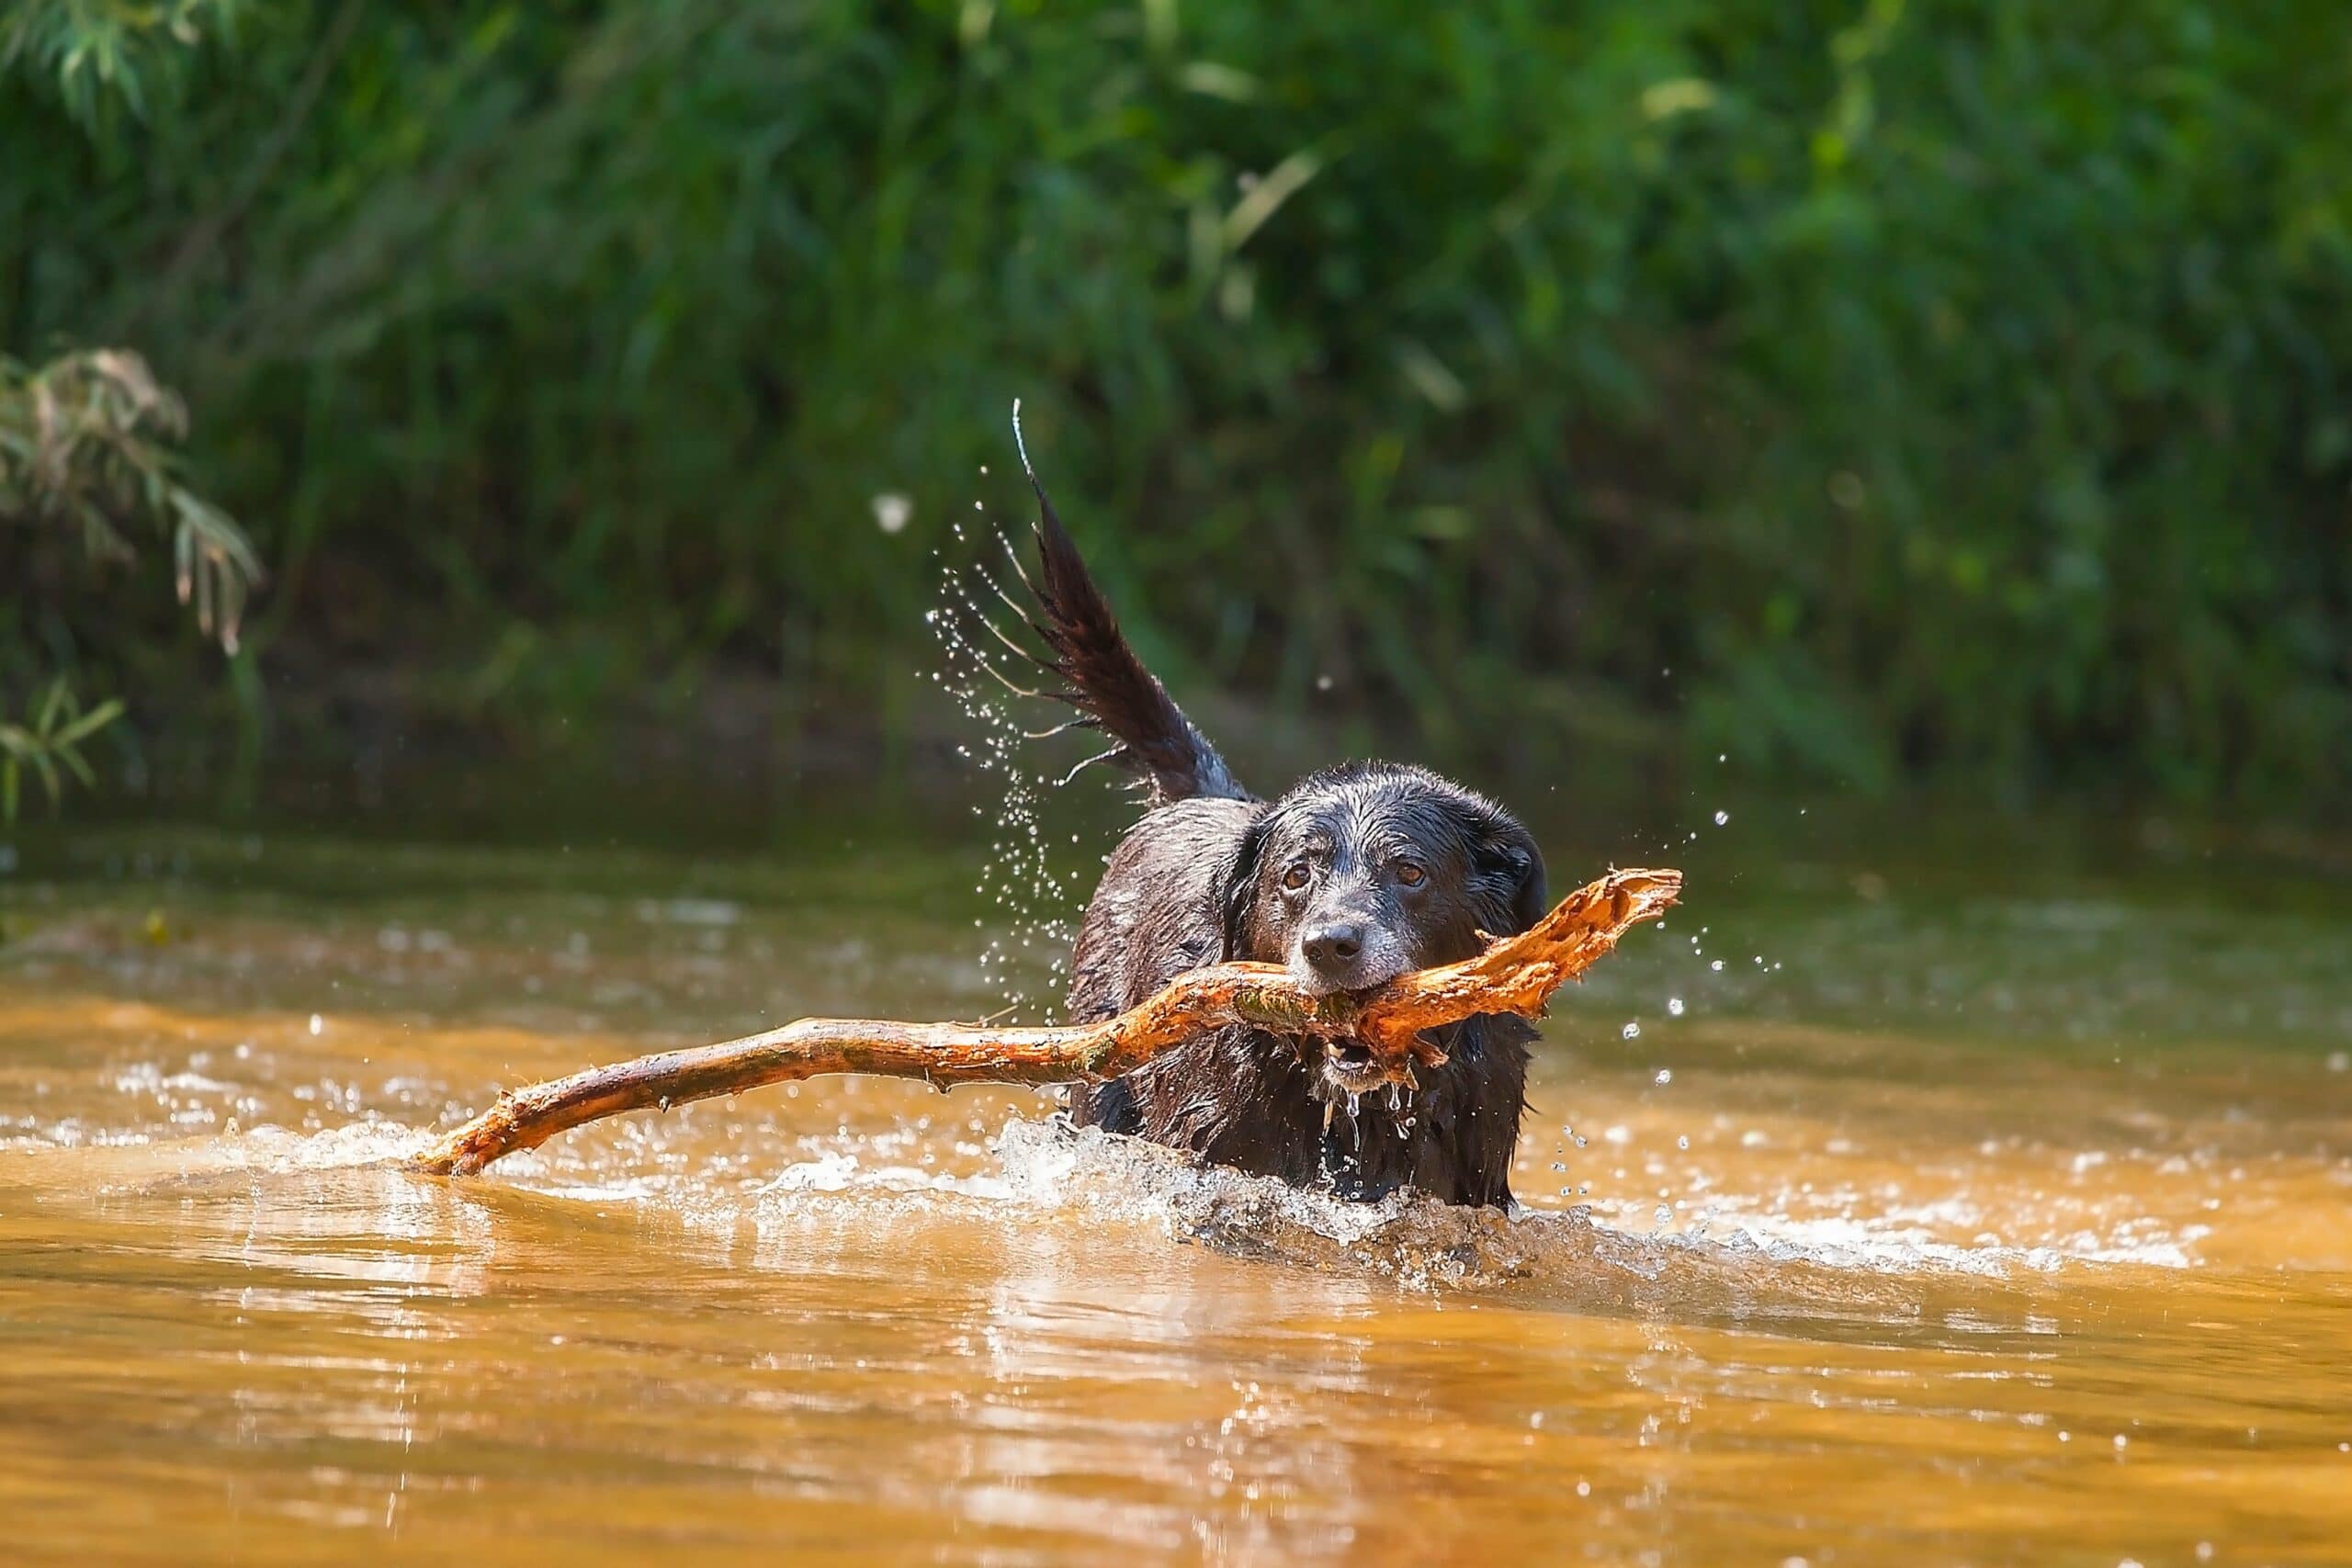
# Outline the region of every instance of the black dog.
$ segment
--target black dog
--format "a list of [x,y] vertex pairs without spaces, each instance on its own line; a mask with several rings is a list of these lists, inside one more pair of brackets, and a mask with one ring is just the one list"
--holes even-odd
[[[1079,721],[1116,742],[1103,756],[1135,771],[1149,792],[1149,808],[1114,852],[1076,939],[1070,1010],[1077,1021],[1106,1019],[1144,999],[1182,971],[1236,957],[1284,964],[1303,984],[1321,991],[1369,989],[1407,970],[1475,956],[1482,937],[1522,931],[1547,909],[1544,867],[1531,834],[1503,807],[1419,767],[1361,761],[1313,773],[1270,805],[1247,791],[1131,649],[1040,486],[1042,574],[1032,585],[1042,612],[1034,621]],[[1200,1034],[1120,1079],[1071,1093],[1073,1120],[1185,1149],[1209,1161],[1303,1185],[1327,1180],[1342,1194],[1372,1200],[1405,1185],[1458,1204],[1507,1205],[1532,1030],[1515,1017],[1478,1016],[1434,1033],[1447,1064],[1421,1071],[1418,1088],[1393,1100],[1364,1049],[1234,1027]]]

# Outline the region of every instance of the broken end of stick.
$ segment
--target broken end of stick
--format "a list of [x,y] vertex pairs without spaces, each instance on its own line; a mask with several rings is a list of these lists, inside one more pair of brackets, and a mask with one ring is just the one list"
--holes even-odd
[[1482,1010],[1541,1020],[1554,992],[1608,953],[1632,926],[1659,917],[1678,901],[1683,880],[1679,870],[1657,868],[1622,869],[1569,894],[1528,930],[1489,944],[1479,957],[1404,978],[1366,1008],[1356,1032],[1397,1082],[1414,1059],[1435,1066],[1421,1032],[1442,1016],[1462,1017],[1453,1007],[1433,1018],[1433,1003],[1476,991]]
[[1611,891],[1615,917],[1626,925],[1655,917],[1677,902],[1683,885],[1683,874],[1677,868],[1612,868],[1602,882]]
[[[1611,871],[1608,875],[1568,895],[1527,931],[1493,943],[1478,961],[1489,973],[1520,967],[1538,983],[1521,989],[1521,997],[1538,1010],[1552,991],[1568,979],[1579,979],[1589,964],[1611,949],[1632,926],[1660,917],[1678,902],[1683,884],[1682,873],[1675,869],[1638,868]],[[1529,1017],[1537,1013],[1515,1008]]]
[[[1501,937],[1482,930],[1476,932],[1487,954],[1518,958],[1523,964],[1536,951],[1573,936],[1592,935],[1611,942],[1634,925],[1657,918],[1678,903],[1683,885],[1682,872],[1669,868],[1611,869],[1607,875],[1569,894],[1525,931]],[[1569,968],[1562,978],[1581,978],[1581,964]],[[1596,911],[1596,905],[1605,905],[1605,912]]]
[[493,1159],[520,1148],[532,1146],[541,1139],[521,1140],[514,1126],[511,1092],[502,1094],[489,1110],[439,1136],[427,1147],[401,1162],[401,1168],[416,1174],[464,1177],[477,1175]]
[[[1662,868],[1617,869],[1565,902],[1545,919],[1564,934],[1583,930],[1611,946],[1633,925],[1658,918],[1678,902],[1684,880],[1679,870]],[[1606,918],[1595,919],[1590,905],[1595,894],[1606,903]],[[1580,977],[1580,965],[1568,977]]]
[[413,1174],[460,1177],[478,1174],[483,1164],[478,1156],[469,1157],[468,1141],[460,1135],[468,1129],[462,1128],[456,1133],[440,1137],[425,1149],[401,1161],[400,1168]]

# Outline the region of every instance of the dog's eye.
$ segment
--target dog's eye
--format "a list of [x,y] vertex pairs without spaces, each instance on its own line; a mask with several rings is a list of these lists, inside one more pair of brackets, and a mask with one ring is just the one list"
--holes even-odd
[[1427,879],[1427,874],[1423,867],[1413,862],[1407,861],[1398,863],[1394,872],[1399,884],[1408,888],[1420,886]]
[[1286,871],[1282,879],[1282,885],[1286,890],[1296,891],[1305,887],[1309,880],[1309,869],[1306,863],[1302,862],[1292,864]]

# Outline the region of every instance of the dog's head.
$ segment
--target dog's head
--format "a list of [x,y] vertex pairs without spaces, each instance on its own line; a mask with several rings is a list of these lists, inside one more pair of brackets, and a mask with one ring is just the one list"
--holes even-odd
[[[1544,869],[1532,836],[1503,807],[1423,769],[1385,763],[1354,763],[1310,775],[1269,807],[1246,836],[1226,897],[1229,956],[1286,964],[1302,985],[1318,993],[1367,990],[1412,969],[1475,957],[1485,935],[1511,935],[1531,926],[1547,908]],[[1325,1052],[1324,1073],[1333,1087],[1358,1093],[1382,1081],[1383,1074],[1362,1046],[1343,1044]]]

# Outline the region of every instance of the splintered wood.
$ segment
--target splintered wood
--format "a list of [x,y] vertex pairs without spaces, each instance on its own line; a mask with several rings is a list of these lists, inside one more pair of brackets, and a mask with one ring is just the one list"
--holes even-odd
[[966,1083],[1041,1085],[1115,1078],[1202,1031],[1238,1022],[1283,1034],[1356,1039],[1394,1080],[1408,1082],[1413,1063],[1438,1066],[1444,1058],[1422,1032],[1482,1013],[1539,1017],[1552,994],[1612,949],[1631,926],[1657,917],[1677,901],[1682,880],[1679,870],[1617,870],[1571,894],[1525,932],[1496,941],[1473,959],[1406,974],[1364,995],[1312,994],[1280,965],[1227,963],[1182,974],[1149,999],[1110,1020],[1081,1025],[1034,1028],[811,1018],[731,1042],[649,1055],[506,1091],[490,1109],[444,1135],[408,1165],[426,1173],[470,1176],[506,1154],[530,1148],[584,1122],[641,1109],[658,1109],[827,1074],[855,1073],[924,1080],[944,1089]]

